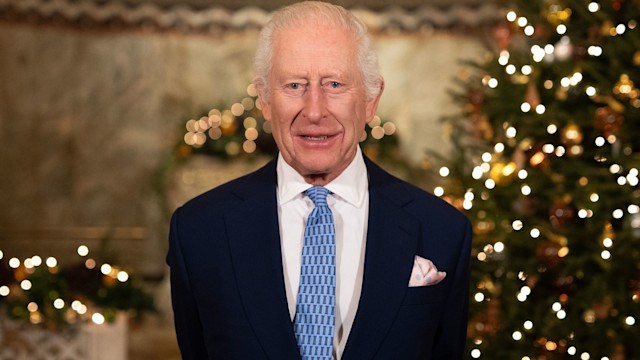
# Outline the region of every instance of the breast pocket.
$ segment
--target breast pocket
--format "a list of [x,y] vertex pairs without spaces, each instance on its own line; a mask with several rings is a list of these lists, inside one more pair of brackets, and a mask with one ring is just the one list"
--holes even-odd
[[402,304],[403,306],[435,303],[439,303],[445,300],[446,292],[446,288],[445,283],[441,283],[436,285],[417,287],[408,287]]

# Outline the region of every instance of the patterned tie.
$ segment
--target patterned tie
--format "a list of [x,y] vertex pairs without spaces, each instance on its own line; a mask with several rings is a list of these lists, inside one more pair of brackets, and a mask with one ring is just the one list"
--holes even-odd
[[335,237],[334,220],[326,199],[330,191],[320,186],[315,186],[304,192],[313,202],[315,207],[310,214],[305,228],[300,281],[294,324],[295,334],[303,360],[331,360],[333,344],[335,321],[335,288],[336,282]]

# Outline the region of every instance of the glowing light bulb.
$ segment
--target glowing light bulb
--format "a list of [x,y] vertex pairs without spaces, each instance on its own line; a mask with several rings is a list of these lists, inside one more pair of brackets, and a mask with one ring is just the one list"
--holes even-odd
[[528,24],[528,20],[524,17],[520,17],[517,19],[517,23],[520,27],[524,27]]
[[512,224],[512,228],[517,231],[521,230],[523,227],[523,222],[520,220],[514,220]]
[[530,36],[532,36],[534,34],[535,30],[533,26],[529,25],[525,27],[524,31],[525,35]]
[[100,269],[102,274],[107,275],[109,275],[111,273],[112,269],[112,267],[108,264],[103,264]]
[[59,310],[63,308],[64,308],[65,303],[63,299],[59,298],[53,302],[53,306],[57,309]]
[[92,320],[95,324],[100,325],[104,324],[105,320],[104,316],[102,314],[98,313],[94,313],[91,318],[92,318]]
[[566,33],[567,29],[566,25],[562,24],[561,24],[556,27],[556,32],[560,35],[562,35]]
[[78,255],[82,256],[83,257],[88,255],[89,251],[88,247],[84,245],[82,245],[78,247],[77,251]]
[[522,180],[526,179],[528,176],[528,172],[524,169],[522,169],[518,171],[518,178]]
[[27,291],[31,289],[32,287],[32,282],[26,279],[22,281],[21,280],[20,286],[23,290]]
[[624,215],[624,214],[623,210],[619,209],[617,209],[613,211],[612,215],[615,219],[619,219],[623,217]]

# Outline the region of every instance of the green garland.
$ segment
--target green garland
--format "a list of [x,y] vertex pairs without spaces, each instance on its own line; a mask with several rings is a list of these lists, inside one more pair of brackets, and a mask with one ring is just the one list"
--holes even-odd
[[93,258],[82,258],[71,266],[58,266],[57,259],[50,257],[46,259],[36,256],[21,261],[16,258],[6,259],[0,250],[0,313],[8,318],[56,330],[90,321],[98,324],[113,322],[118,311],[125,311],[136,318],[146,312],[156,312],[152,296],[143,290],[129,274],[118,267],[104,263],[99,265]]

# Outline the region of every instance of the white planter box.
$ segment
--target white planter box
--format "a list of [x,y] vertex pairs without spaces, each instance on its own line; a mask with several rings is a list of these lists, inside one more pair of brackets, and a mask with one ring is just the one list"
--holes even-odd
[[30,325],[4,319],[0,319],[0,360],[124,360],[128,359],[127,352],[128,317],[124,312],[117,316],[115,323],[102,325],[88,324],[83,324],[76,328],[57,332]]

